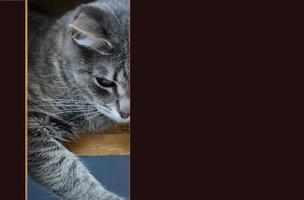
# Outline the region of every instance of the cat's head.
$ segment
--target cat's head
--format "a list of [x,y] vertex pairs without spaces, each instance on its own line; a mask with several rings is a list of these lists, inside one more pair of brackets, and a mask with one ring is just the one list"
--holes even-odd
[[104,0],[81,6],[68,25],[66,37],[67,42],[64,51],[67,67],[71,69],[69,75],[73,81],[69,81],[74,85],[87,101],[91,103],[104,115],[117,122],[128,122],[130,117],[129,63],[129,4],[128,0]]

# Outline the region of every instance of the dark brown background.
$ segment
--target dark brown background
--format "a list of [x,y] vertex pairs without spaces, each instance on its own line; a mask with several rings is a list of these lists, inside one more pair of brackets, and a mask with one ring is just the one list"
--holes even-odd
[[[286,168],[281,158],[291,157],[296,151],[289,154],[281,150],[287,137],[279,137],[279,132],[273,130],[286,122],[274,123],[275,116],[271,113],[278,113],[282,104],[273,106],[277,99],[271,99],[269,92],[276,86],[265,88],[274,73],[267,67],[275,65],[276,70],[280,65],[279,58],[285,57],[274,50],[285,37],[275,36],[284,29],[272,32],[270,25],[277,23],[281,28],[283,20],[275,20],[281,13],[271,14],[275,9],[283,13],[284,8],[273,9],[274,4],[266,5],[266,3],[246,5],[242,2],[237,3],[228,1],[209,3],[199,3],[180,1],[151,1],[131,0],[131,85],[132,89],[131,158],[131,200],[179,199],[183,200],[202,199],[273,199],[276,195],[289,200],[296,190],[301,190],[290,177],[298,177],[294,169],[298,165],[294,165],[292,170]],[[6,179],[1,181],[5,186],[0,188],[12,199],[22,199],[24,192],[24,111],[24,51],[24,11],[22,2],[1,3],[0,9],[1,39],[1,106],[2,144],[0,149],[3,154],[1,166]],[[286,189],[293,184],[293,190]],[[284,20],[291,23],[294,20]]]
[[1,26],[0,35],[1,40],[0,51],[1,68],[0,89],[1,95],[0,99],[1,111],[1,143],[0,147],[1,157],[1,199],[6,199],[4,198],[20,200],[25,199],[25,3],[21,1],[0,1],[0,22]]

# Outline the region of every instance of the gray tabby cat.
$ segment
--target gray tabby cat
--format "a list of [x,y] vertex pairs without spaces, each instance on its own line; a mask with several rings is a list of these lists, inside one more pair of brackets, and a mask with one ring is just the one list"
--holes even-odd
[[60,198],[66,200],[118,200],[122,199],[104,188],[90,173],[78,158],[63,146],[63,142],[71,140],[82,133],[99,132],[116,123],[124,123],[129,121],[129,110],[130,104],[129,93],[129,0],[104,0],[80,6],[59,18],[51,19],[35,12],[29,12],[29,70],[28,80],[29,84],[28,93],[28,165],[29,173],[33,179],[53,192]]

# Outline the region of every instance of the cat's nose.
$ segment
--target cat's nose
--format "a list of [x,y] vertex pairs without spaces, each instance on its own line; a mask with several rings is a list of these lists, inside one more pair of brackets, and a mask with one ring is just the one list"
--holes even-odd
[[122,118],[128,118],[130,115],[130,113],[121,112],[121,110],[119,113]]

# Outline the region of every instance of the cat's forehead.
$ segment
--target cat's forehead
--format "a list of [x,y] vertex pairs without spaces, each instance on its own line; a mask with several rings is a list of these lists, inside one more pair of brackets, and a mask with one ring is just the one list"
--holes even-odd
[[122,80],[123,79],[128,79],[129,73],[129,69],[128,62],[121,62],[109,61],[101,60],[99,63],[95,64],[93,71],[93,75],[97,75],[95,76],[101,75],[109,77],[113,77],[114,76],[118,79]]

